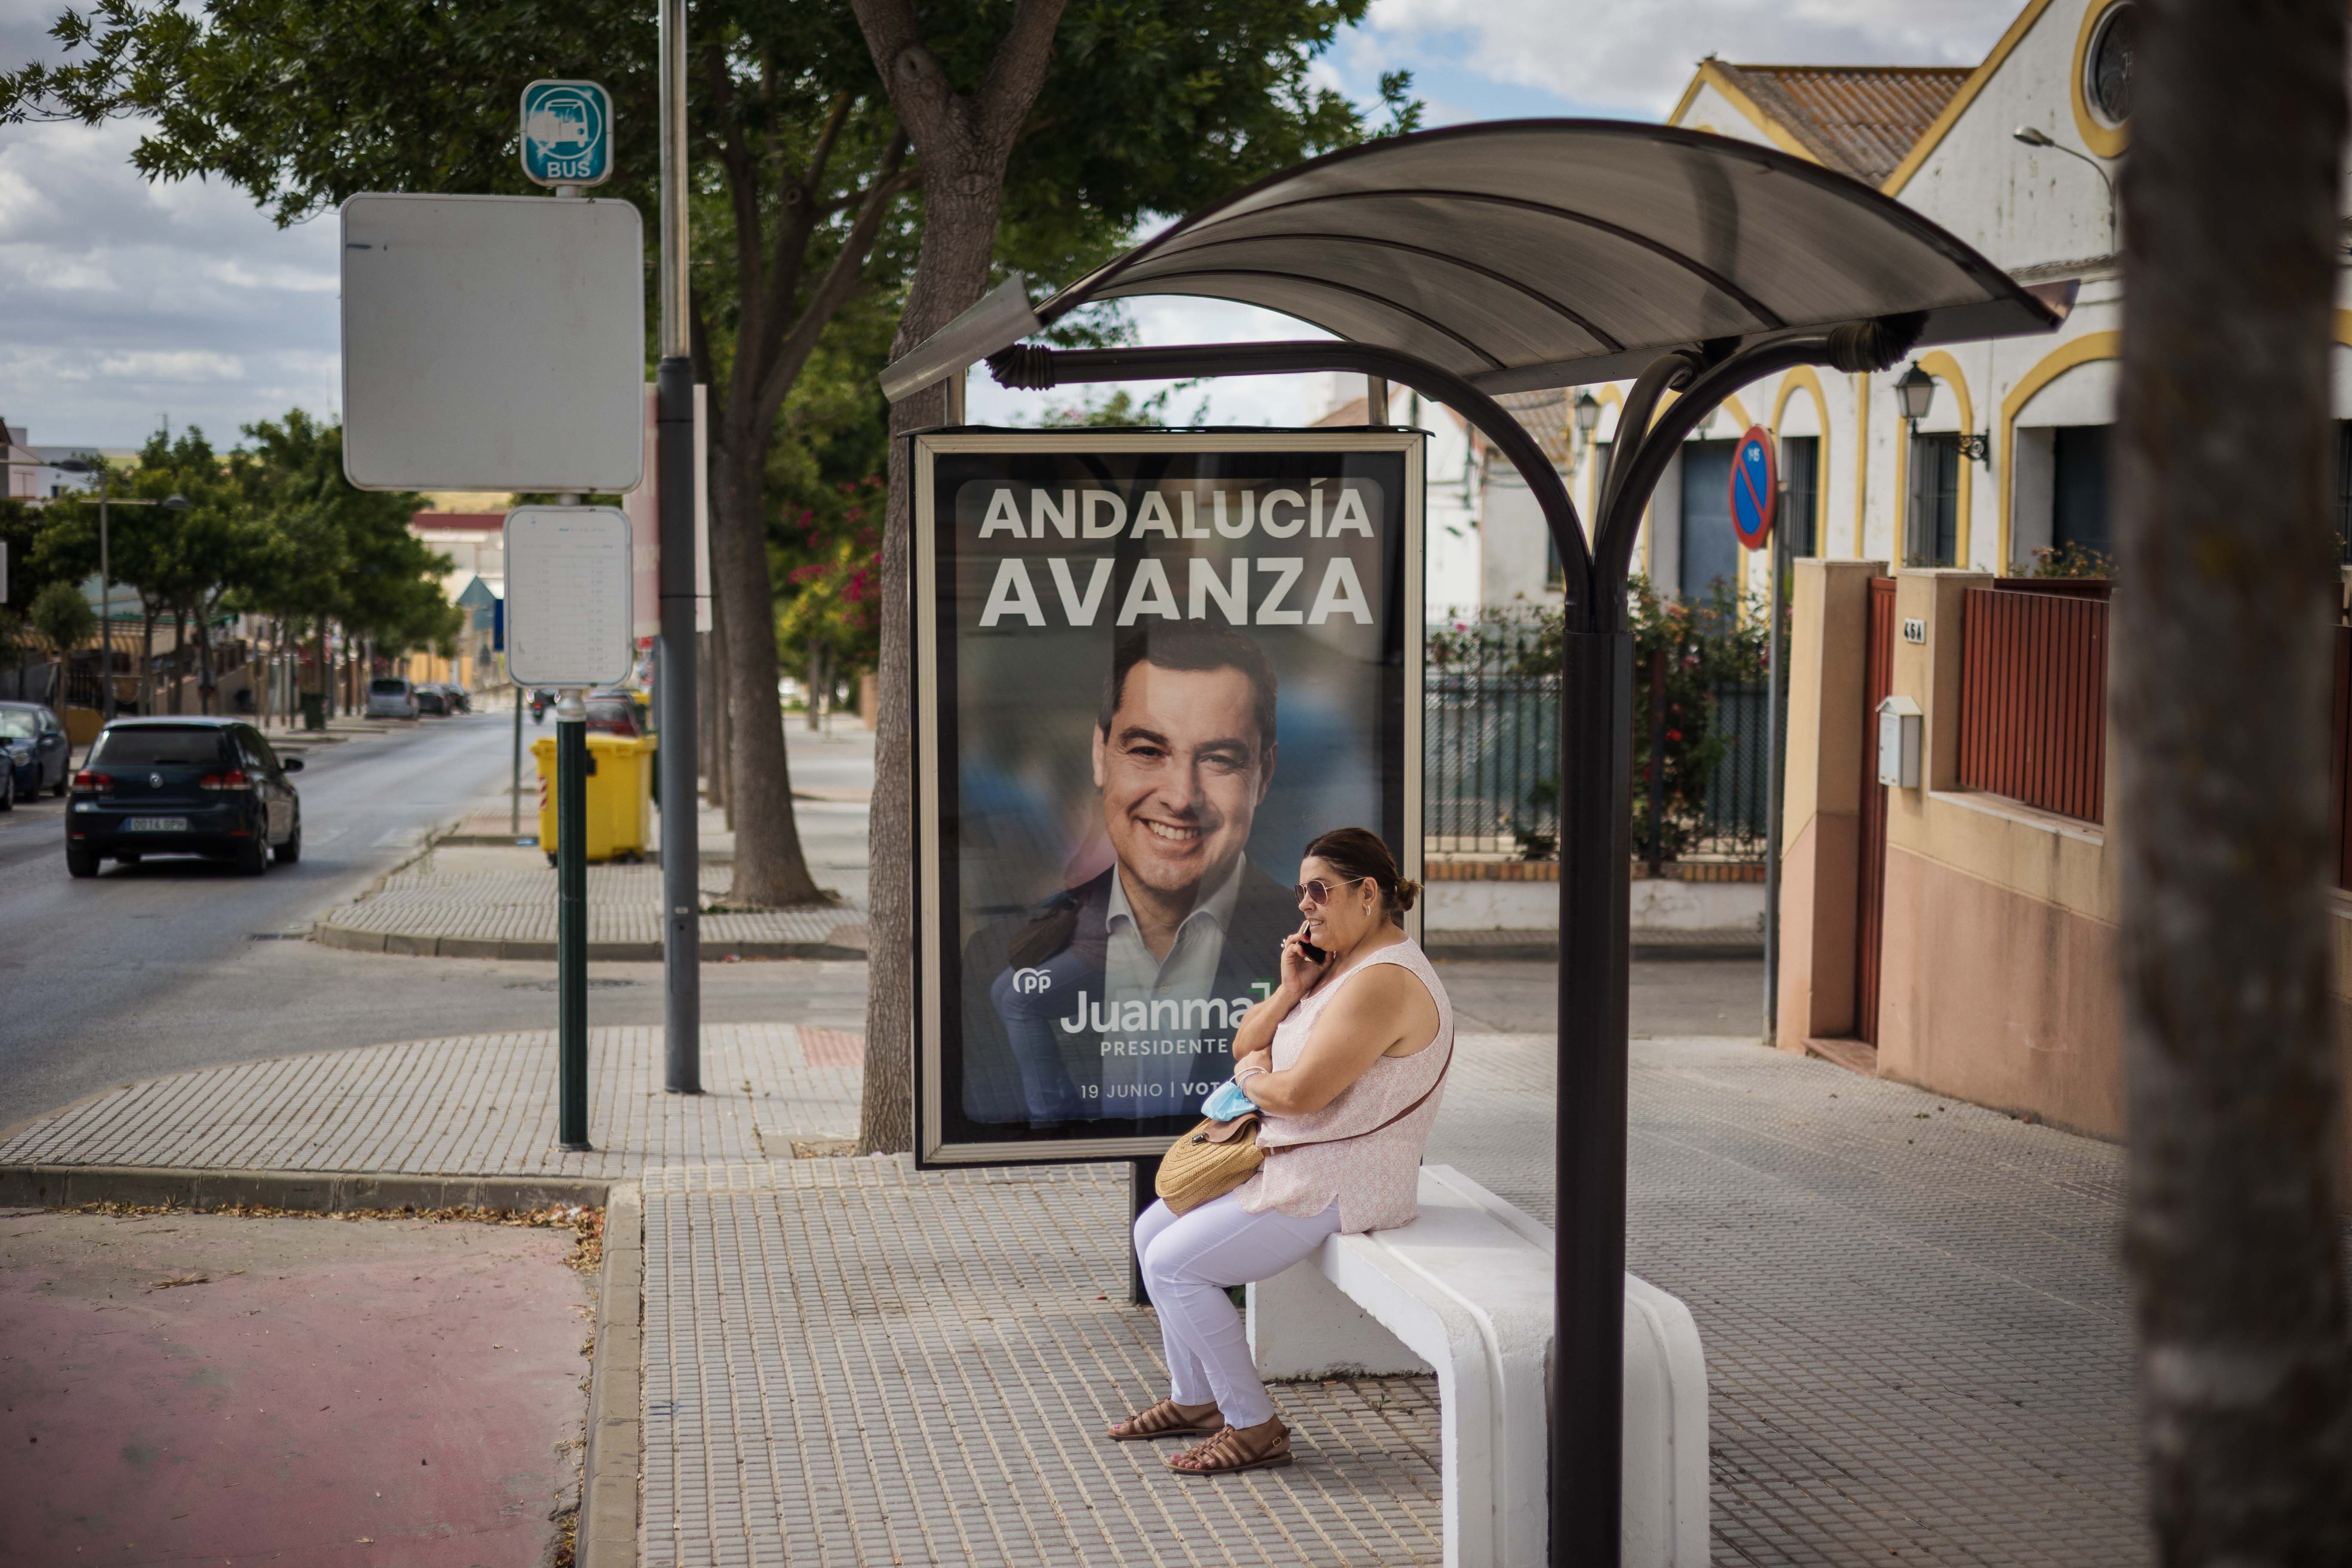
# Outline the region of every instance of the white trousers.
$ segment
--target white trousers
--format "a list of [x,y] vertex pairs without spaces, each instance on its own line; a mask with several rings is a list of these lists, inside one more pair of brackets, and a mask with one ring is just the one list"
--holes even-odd
[[1255,1367],[1240,1312],[1226,1293],[1228,1287],[1270,1279],[1304,1258],[1341,1226],[1338,1203],[1310,1219],[1270,1210],[1253,1215],[1241,1208],[1237,1193],[1230,1193],[1179,1216],[1157,1201],[1136,1219],[1133,1237],[1148,1292],[1158,1312],[1174,1401],[1192,1406],[1214,1402],[1229,1424],[1255,1426],[1275,1413]]

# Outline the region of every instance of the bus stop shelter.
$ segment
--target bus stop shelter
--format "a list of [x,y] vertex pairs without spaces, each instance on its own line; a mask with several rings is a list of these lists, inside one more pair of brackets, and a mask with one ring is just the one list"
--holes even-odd
[[[1619,1561],[1625,1199],[1633,650],[1624,599],[1633,551],[1651,495],[1682,441],[1742,385],[1801,364],[1856,373],[1889,370],[1917,346],[2050,331],[2072,307],[2073,283],[2026,288],[1915,211],[1844,175],[1769,148],[1678,128],[1606,120],[1485,122],[1374,142],[1278,174],[1187,217],[1040,303],[1016,276],[888,368],[882,384],[895,401],[983,360],[1004,386],[1340,371],[1394,380],[1454,408],[1515,465],[1541,508],[1563,569],[1566,630],[1562,689],[1555,1315],[1550,1396],[1550,1561],[1596,1567]],[[1145,295],[1197,295],[1263,306],[1334,334],[1318,340],[1062,351],[1023,342],[1088,304]],[[1557,469],[1495,395],[1632,379],[1589,531]]]

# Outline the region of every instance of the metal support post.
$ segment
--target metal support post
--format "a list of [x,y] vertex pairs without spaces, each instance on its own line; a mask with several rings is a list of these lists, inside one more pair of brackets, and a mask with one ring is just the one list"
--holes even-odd
[[699,906],[697,747],[698,705],[695,584],[693,395],[690,362],[683,358],[664,358],[658,369],[657,460],[660,525],[660,637],[656,647],[659,732],[661,877],[665,914],[665,1086],[671,1093],[699,1093]]
[[1628,629],[1568,633],[1560,705],[1562,781],[1561,797],[1555,1287],[1558,1314],[1551,1366],[1551,1563],[1585,1564],[1615,1563],[1621,1529],[1625,1183],[1633,638]]
[[519,684],[513,685],[514,700],[513,708],[509,797],[509,836],[520,837],[520,785],[522,749],[522,714],[525,704],[523,689]]
[[1763,1015],[1763,1041],[1767,1046],[1777,1043],[1777,987],[1780,940],[1780,904],[1785,737],[1783,733],[1787,669],[1784,625],[1786,606],[1783,582],[1790,560],[1786,547],[1785,492],[1771,531],[1769,550],[1769,581],[1768,587],[1767,796]]
[[661,0],[659,15],[661,204],[660,287],[660,359],[656,373],[656,480],[659,540],[659,631],[656,652],[665,973],[665,1086],[670,1093],[699,1094],[699,902],[696,462],[691,345],[690,238],[686,158],[687,125],[686,0]]
[[587,930],[585,779],[588,766],[584,704],[577,689],[565,689],[556,708],[557,749],[558,975],[559,1005],[559,1146],[567,1151],[589,1150],[586,1046],[587,1026]]
[[[112,677],[110,564],[109,530],[109,510],[110,468],[100,468],[100,527],[101,604],[100,614],[100,665],[102,721],[110,723],[116,715],[116,700]],[[61,653],[58,705],[61,715],[66,705],[62,675],[66,666]]]
[[1151,1304],[1143,1279],[1139,1258],[1133,1247],[1132,1222],[1156,1201],[1156,1182],[1161,1162],[1161,1156],[1155,1155],[1132,1161],[1130,1177],[1130,1225],[1129,1237],[1130,1263],[1130,1304],[1140,1306]]

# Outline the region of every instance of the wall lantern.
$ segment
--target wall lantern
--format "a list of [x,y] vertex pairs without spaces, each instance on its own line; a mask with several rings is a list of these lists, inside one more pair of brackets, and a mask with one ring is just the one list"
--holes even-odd
[[[1901,417],[1911,426],[1915,436],[1919,422],[1927,416],[1937,387],[1935,379],[1915,361],[1894,385]],[[1989,464],[1989,441],[1986,435],[1962,432],[1958,437],[1959,454],[1964,459]]]
[[1895,384],[1895,391],[1903,420],[1915,426],[1927,416],[1933,399],[1936,383],[1915,361]]
[[1587,390],[1580,393],[1573,405],[1574,425],[1579,435],[1589,438],[1598,426],[1602,405]]

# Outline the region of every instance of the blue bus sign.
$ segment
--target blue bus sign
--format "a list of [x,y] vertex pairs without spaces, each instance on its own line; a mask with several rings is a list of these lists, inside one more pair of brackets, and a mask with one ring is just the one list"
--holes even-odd
[[594,185],[605,182],[611,175],[612,117],[609,93],[598,83],[584,80],[539,79],[527,85],[521,98],[520,162],[527,177],[542,186]]
[[1776,456],[1771,437],[1759,426],[1747,430],[1735,452],[1729,478],[1729,509],[1739,542],[1750,551],[1763,549],[1769,538],[1777,508],[1778,482]]

